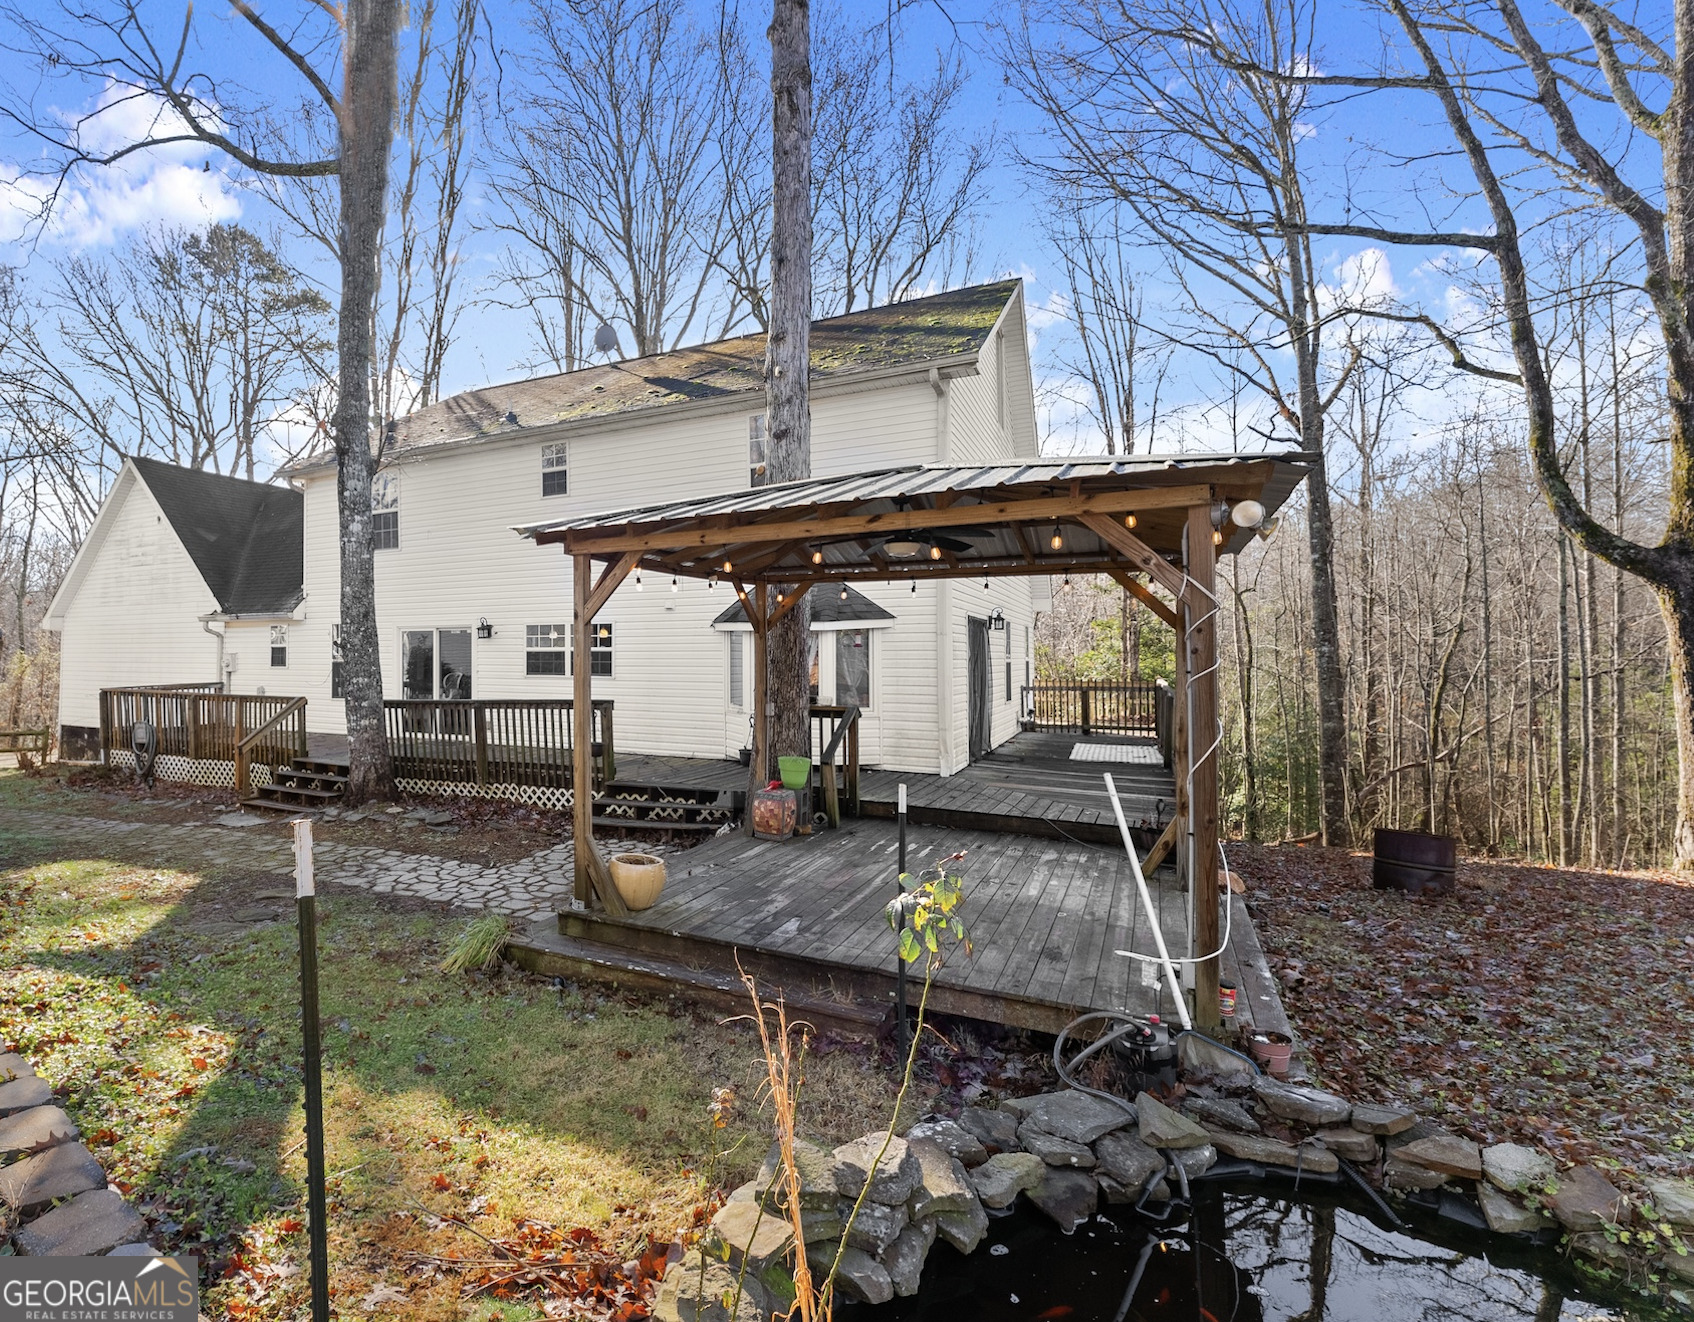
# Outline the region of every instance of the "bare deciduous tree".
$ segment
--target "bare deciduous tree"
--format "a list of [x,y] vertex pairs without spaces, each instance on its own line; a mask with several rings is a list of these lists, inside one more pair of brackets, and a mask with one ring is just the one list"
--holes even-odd
[[[371,412],[372,312],[378,288],[396,107],[399,0],[350,0],[343,8],[317,7],[284,32],[242,0],[234,0],[234,10],[255,45],[255,57],[275,62],[265,74],[297,80],[299,103],[284,114],[273,98],[256,101],[237,84],[191,58],[200,50],[191,8],[176,31],[157,30],[141,0],[122,0],[101,10],[70,4],[0,8],[14,43],[41,71],[38,85],[0,101],[0,114],[43,149],[36,169],[45,221],[73,176],[156,148],[192,143],[222,154],[256,175],[295,179],[334,178],[340,183],[335,252],[340,270],[337,396],[334,435],[338,464],[341,608],[352,801],[393,793],[392,771],[384,730],[371,537]],[[114,108],[145,111],[149,127],[113,145],[109,139]],[[340,90],[317,64],[326,58],[340,62]],[[66,120],[57,106],[91,102],[94,108]],[[334,152],[308,149],[334,135]]]
[[[1061,192],[1127,210],[1142,240],[1165,252],[1194,324],[1173,338],[1252,383],[1315,461],[1306,483],[1312,583],[1312,642],[1317,660],[1324,839],[1339,844],[1348,840],[1344,682],[1334,584],[1333,533],[1324,456],[1324,421],[1356,359],[1325,344],[1325,329],[1332,317],[1305,223],[1307,203],[1299,149],[1310,108],[1298,85],[1254,73],[1259,67],[1308,68],[1312,62],[1315,8],[1306,0],[1257,5],[1225,0],[1170,0],[1132,7],[1101,0],[1041,7],[1057,32],[1049,39],[1031,16],[1007,30],[1002,49],[1007,76],[1043,115],[1056,150],[1027,160]],[[1292,380],[1280,360],[1292,358]],[[1203,28],[1203,44],[1187,35]]]

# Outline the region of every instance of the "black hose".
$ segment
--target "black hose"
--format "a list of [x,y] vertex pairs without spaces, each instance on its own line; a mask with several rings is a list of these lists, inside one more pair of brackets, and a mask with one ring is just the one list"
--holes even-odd
[[1364,1178],[1351,1162],[1342,1158],[1338,1158],[1339,1167],[1367,1196],[1389,1222],[1394,1230],[1408,1233],[1410,1229],[1370,1184]]

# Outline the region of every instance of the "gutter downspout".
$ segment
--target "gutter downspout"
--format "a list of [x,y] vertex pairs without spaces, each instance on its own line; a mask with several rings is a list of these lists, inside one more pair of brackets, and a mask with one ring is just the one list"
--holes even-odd
[[217,640],[217,680],[220,686],[220,693],[225,682],[224,667],[225,632],[222,628],[214,632],[211,621],[222,618],[218,612],[197,617],[201,623],[203,631]]

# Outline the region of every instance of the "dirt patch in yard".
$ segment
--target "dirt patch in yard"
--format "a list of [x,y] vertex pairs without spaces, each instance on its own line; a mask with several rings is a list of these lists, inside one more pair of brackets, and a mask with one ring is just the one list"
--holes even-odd
[[1688,1047],[1694,1004],[1694,879],[1666,872],[1612,873],[1465,859],[1450,896],[1421,898],[1371,888],[1369,856],[1313,847],[1231,847],[1231,860],[1249,885],[1249,904],[1262,942],[1282,985],[1285,1005],[1324,1083],[1355,1099],[1408,1104],[1442,1125],[1482,1142],[1518,1141],[1536,1145],[1566,1161],[1596,1161],[1637,1174],[1694,1174],[1694,1054]]

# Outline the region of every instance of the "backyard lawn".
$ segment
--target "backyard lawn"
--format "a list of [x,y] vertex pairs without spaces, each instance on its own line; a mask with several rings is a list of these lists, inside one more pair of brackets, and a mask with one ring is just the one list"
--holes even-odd
[[[331,1259],[341,1317],[488,1318],[490,1300],[461,1301],[465,1273],[433,1270],[430,1257],[490,1254],[481,1236],[554,1244],[580,1228],[578,1249],[621,1262],[690,1223],[712,1184],[746,1175],[762,1155],[756,1042],[746,1025],[723,1025],[676,1001],[621,996],[605,986],[555,987],[529,975],[447,977],[436,968],[467,918],[440,905],[331,887],[320,903]],[[292,881],[275,871],[179,870],[109,843],[90,857],[33,813],[26,824],[5,808],[43,805],[40,788],[0,771],[0,1048],[22,1052],[53,1085],[109,1174],[141,1204],[163,1245],[207,1258],[211,1314],[263,1318],[298,1317],[305,1297],[304,1173]],[[854,1138],[885,1118],[894,1093],[886,1070],[866,1068],[866,1049],[850,1046],[812,1058],[806,1090],[808,1126],[827,1139]],[[718,1138],[731,1152],[710,1168],[712,1091],[737,1090],[736,1116]]]

